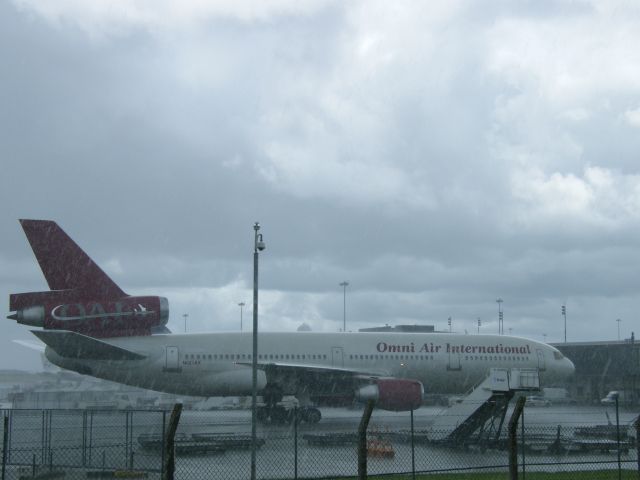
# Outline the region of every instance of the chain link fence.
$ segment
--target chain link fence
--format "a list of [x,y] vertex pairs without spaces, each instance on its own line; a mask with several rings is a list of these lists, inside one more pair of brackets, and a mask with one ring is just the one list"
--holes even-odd
[[[373,475],[459,473],[460,477],[491,471],[498,478],[509,478],[509,448],[515,448],[521,479],[542,472],[573,472],[578,479],[585,472],[614,472],[612,478],[639,478],[637,412],[591,407],[526,407],[518,423],[515,447],[509,444],[507,426],[513,410],[509,410],[476,425],[463,436],[452,436],[452,429],[433,431],[434,419],[448,413],[433,407],[424,407],[414,412],[391,413],[375,410],[367,432],[368,474]],[[6,427],[3,431],[3,479],[52,478],[99,478],[118,477],[161,478],[165,440],[169,411],[143,411],[17,410],[4,410]],[[263,479],[330,478],[357,477],[357,431],[362,411],[357,409],[324,409],[321,423],[311,424],[299,421],[297,415],[290,415],[290,422],[263,424],[258,427],[257,477]],[[249,479],[251,450],[251,414],[245,410],[183,411],[175,438],[175,479]]]

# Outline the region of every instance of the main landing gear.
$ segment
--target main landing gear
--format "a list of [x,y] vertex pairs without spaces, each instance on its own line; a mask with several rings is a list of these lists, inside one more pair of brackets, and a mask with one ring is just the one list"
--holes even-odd
[[259,407],[256,412],[257,418],[261,423],[282,424],[293,423],[296,414],[298,422],[302,421],[313,424],[318,423],[321,418],[321,414],[320,410],[314,407],[306,406],[298,406],[292,402],[285,404],[282,403],[283,397],[282,391],[278,386],[268,384],[265,388],[262,393],[264,405]]
[[297,415],[299,423],[303,421],[307,423],[314,424],[318,423],[321,419],[321,414],[320,410],[314,407],[286,407],[282,405],[277,405],[272,407],[268,407],[264,406],[258,407],[256,414],[259,422],[267,424],[285,424],[292,423]]

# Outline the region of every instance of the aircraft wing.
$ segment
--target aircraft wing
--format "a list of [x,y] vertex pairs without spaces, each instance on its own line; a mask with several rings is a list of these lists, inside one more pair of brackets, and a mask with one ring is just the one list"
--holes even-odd
[[[303,372],[341,376],[345,376],[369,378],[388,377],[390,373],[382,370],[376,371],[367,371],[355,369],[340,367],[319,366],[315,365],[291,363],[279,362],[258,362],[256,368],[267,371],[278,371],[294,373],[295,372]],[[239,365],[252,366],[252,362],[235,362]]]
[[146,358],[145,356],[137,353],[108,343],[100,340],[71,331],[59,330],[32,330],[32,333],[36,336],[60,356],[70,358],[79,358],[93,360],[112,360],[116,361],[125,360],[140,360]]
[[[282,385],[285,392],[306,392],[319,402],[330,401],[335,405],[336,399],[351,399],[354,390],[361,385],[370,383],[372,379],[391,376],[389,372],[383,371],[369,371],[339,367],[279,362],[259,362],[257,367],[265,372],[267,379],[267,383]],[[243,362],[242,365],[250,366],[251,362]]]

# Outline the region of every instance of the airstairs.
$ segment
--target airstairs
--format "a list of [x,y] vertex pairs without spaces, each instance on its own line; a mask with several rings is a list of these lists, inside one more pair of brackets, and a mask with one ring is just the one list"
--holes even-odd
[[459,447],[463,447],[472,443],[482,446],[488,446],[498,442],[510,401],[517,391],[539,391],[539,373],[537,369],[503,369],[493,368],[486,379],[472,390],[461,402],[455,404],[437,416],[430,428],[428,436],[431,441]]

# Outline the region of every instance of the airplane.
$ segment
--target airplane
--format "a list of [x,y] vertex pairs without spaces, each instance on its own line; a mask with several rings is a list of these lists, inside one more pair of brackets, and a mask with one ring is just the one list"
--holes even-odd
[[[209,396],[251,395],[252,389],[252,332],[238,332],[172,334],[166,327],[169,316],[169,302],[165,297],[128,295],[52,220],[19,220],[49,286],[50,291],[10,294],[10,319],[39,329],[30,331],[46,345],[45,358],[61,368],[128,385],[180,395]],[[560,382],[574,373],[574,364],[554,347],[530,339],[500,335],[466,335],[447,333],[342,332],[337,333],[293,332],[260,332],[258,336],[258,389],[263,401],[257,413],[260,420],[283,423],[288,415],[280,403],[284,395],[294,395],[300,403],[301,420],[317,423],[322,416],[317,406],[346,404],[374,399],[378,408],[396,411],[414,410],[422,404],[425,387],[432,393],[462,393],[483,380],[491,368],[534,368],[539,371],[541,383]]]

